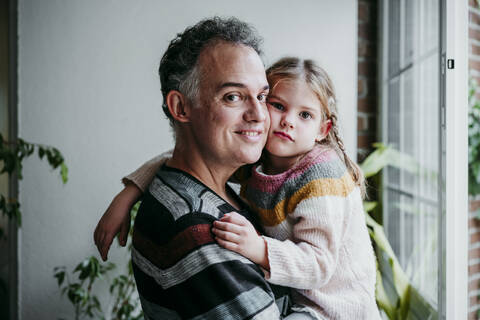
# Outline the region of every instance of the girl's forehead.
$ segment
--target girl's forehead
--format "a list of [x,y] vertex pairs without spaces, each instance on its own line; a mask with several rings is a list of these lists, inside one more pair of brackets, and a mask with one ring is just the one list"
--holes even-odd
[[270,95],[275,95],[302,96],[317,100],[319,99],[316,93],[306,81],[302,79],[281,79],[270,86]]

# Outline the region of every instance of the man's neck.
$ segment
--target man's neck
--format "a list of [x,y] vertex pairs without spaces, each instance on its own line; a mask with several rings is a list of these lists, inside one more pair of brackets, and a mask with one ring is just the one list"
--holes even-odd
[[171,159],[166,162],[166,165],[183,171],[191,175],[196,178],[225,200],[238,209],[239,207],[237,202],[232,195],[227,192],[226,185],[227,182],[236,169],[217,164],[207,160],[194,150],[187,148],[182,148],[176,145]]

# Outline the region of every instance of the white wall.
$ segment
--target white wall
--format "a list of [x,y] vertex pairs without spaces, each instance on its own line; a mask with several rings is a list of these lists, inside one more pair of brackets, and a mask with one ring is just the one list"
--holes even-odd
[[[163,116],[157,71],[159,60],[170,39],[187,26],[214,14],[233,15],[253,24],[264,37],[267,65],[283,55],[296,55],[317,59],[331,75],[336,85],[347,148],[355,155],[356,137],[357,2],[349,0],[314,0],[295,3],[286,0],[268,1],[134,1],[87,1],[19,0],[19,135],[26,140],[54,145],[63,152],[70,170],[70,181],[63,187],[57,173],[52,174],[46,165],[34,158],[26,162],[20,189],[24,220],[20,238],[20,306],[22,319],[49,319],[68,316],[71,310],[65,299],[61,300],[52,272],[53,266],[64,265],[71,267],[81,259],[96,252],[92,239],[93,229],[113,195],[120,190],[120,177],[154,155],[172,146],[168,125]],[[124,250],[115,250],[112,256],[116,262],[125,254]]]

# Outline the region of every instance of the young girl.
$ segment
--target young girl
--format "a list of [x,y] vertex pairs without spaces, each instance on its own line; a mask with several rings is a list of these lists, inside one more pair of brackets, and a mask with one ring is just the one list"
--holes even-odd
[[[297,58],[285,58],[278,61],[266,71],[271,90],[267,102],[271,119],[271,125],[261,164],[243,167],[235,176],[242,181],[241,194],[257,214],[265,235],[260,236],[250,222],[238,214],[227,214],[214,223],[212,230],[219,245],[243,255],[262,267],[267,280],[271,283],[292,288],[293,311],[308,313],[314,319],[381,319],[375,301],[375,259],[365,222],[362,201],[364,183],[361,171],[348,157],[338,133],[334,91],[331,81],[325,71],[310,60],[301,60]],[[159,160],[147,164],[126,178],[144,190],[159,165]]]

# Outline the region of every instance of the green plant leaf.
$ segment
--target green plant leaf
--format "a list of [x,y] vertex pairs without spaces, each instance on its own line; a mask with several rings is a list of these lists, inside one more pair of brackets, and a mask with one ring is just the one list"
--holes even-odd
[[363,204],[364,210],[367,212],[369,212],[376,208],[376,207],[378,204],[378,202],[376,201],[364,201]]
[[68,167],[62,162],[60,166],[61,166],[60,172],[62,180],[63,183],[66,184],[68,180]]

